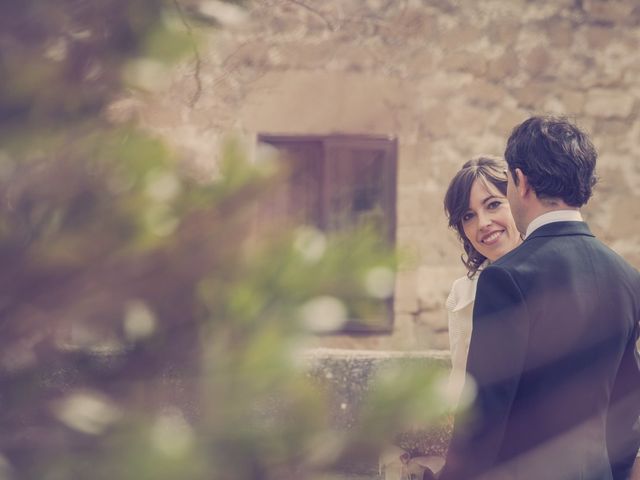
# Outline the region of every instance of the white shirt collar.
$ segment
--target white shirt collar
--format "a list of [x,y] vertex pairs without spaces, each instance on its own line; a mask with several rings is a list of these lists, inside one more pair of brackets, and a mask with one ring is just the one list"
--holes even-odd
[[534,219],[527,228],[525,238],[529,237],[533,231],[544,225],[551,223],[563,221],[584,221],[579,210],[555,210],[543,214]]

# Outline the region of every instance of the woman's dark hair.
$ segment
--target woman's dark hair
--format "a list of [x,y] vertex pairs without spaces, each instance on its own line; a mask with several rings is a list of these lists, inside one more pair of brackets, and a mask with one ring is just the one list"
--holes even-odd
[[468,270],[468,277],[472,278],[487,258],[477,251],[466,236],[464,232],[462,219],[469,208],[471,188],[476,180],[492,185],[506,196],[507,186],[506,165],[504,161],[497,157],[486,155],[481,155],[466,162],[451,180],[444,199],[444,209],[449,221],[449,227],[455,230],[463,246],[464,252],[461,256],[461,260]]
[[538,197],[542,199],[562,199],[568,206],[579,207],[587,203],[592,194],[592,188],[597,182],[594,172],[597,156],[597,152],[586,134],[564,117],[542,116],[533,116],[514,128],[507,143],[505,154],[506,161],[516,184],[518,180],[515,174],[516,167],[521,170]]

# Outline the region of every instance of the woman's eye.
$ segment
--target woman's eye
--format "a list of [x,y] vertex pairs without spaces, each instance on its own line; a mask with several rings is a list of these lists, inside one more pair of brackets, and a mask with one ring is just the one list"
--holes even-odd
[[494,200],[488,204],[488,208],[490,209],[494,209],[500,206],[502,202],[498,200]]
[[463,222],[467,222],[468,221],[473,217],[473,213],[467,213],[463,215],[462,220]]

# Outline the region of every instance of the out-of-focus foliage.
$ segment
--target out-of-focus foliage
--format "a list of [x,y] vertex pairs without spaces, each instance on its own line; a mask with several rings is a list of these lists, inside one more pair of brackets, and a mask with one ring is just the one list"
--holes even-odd
[[0,113],[3,117],[28,116],[32,119],[40,116],[55,115],[62,119],[100,108],[109,95],[119,84],[119,64],[124,56],[140,50],[144,34],[158,19],[160,3],[153,0],[132,0],[83,2],[74,0],[45,2],[34,0],[16,1],[4,0],[0,4],[0,50],[1,54],[0,73],[3,79],[0,89]]
[[[328,469],[362,439],[355,434],[345,442],[334,437],[326,417],[327,400],[306,374],[299,353],[310,330],[332,330],[350,318],[371,319],[382,305],[375,279],[387,279],[394,260],[370,232],[354,232],[330,238],[308,227],[294,230],[257,228],[256,215],[278,176],[248,164],[240,149],[232,143],[222,155],[219,178],[207,181],[192,179],[169,148],[134,125],[112,125],[100,116],[108,102],[123,89],[123,70],[131,60],[159,56],[172,59],[189,40],[166,19],[185,14],[178,3],[155,0],[1,0],[0,5],[0,435],[0,478],[39,479],[270,479],[309,478]],[[409,412],[417,410],[416,399],[428,398],[435,381],[409,383],[399,374],[373,397],[364,434],[381,436],[368,444],[383,444],[394,423],[407,420],[406,399],[412,399]],[[318,446],[336,440],[332,455],[317,456]],[[383,394],[385,390],[403,393],[401,398]]]

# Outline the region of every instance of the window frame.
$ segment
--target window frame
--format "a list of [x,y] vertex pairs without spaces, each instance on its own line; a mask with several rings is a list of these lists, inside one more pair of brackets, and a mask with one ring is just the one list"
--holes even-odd
[[[392,248],[396,247],[397,195],[397,185],[398,141],[397,137],[389,135],[345,134],[330,134],[326,135],[314,134],[293,134],[259,133],[256,137],[256,142],[269,144],[288,143],[319,142],[322,146],[322,176],[320,183],[321,223],[326,220],[327,199],[326,188],[327,150],[335,148],[356,149],[370,150],[375,148],[385,152],[385,171],[383,175],[383,190],[385,194],[383,201],[384,214],[388,217],[385,222],[386,228],[386,238]],[[394,321],[394,310],[395,290],[393,295],[384,301],[387,313],[385,321],[375,325],[364,323],[355,319],[351,319],[340,329],[325,333],[330,335],[341,334],[349,334],[364,335],[371,334],[392,333]],[[321,230],[327,233],[327,225],[321,225]]]

